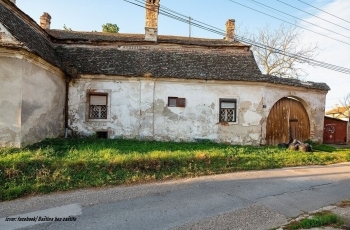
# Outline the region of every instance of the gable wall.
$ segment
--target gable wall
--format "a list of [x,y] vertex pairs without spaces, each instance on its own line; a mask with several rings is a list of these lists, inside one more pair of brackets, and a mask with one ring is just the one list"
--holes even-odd
[[[263,144],[266,131],[266,119],[272,107],[280,98],[293,95],[302,99],[309,114],[312,127],[310,137],[317,141],[322,141],[324,105],[326,93],[324,91],[308,90],[300,87],[284,86],[260,83],[237,81],[227,82],[223,81],[179,80],[168,78],[159,79],[147,78],[129,78],[114,76],[102,76],[85,75],[70,85],[69,94],[69,126],[79,135],[91,135],[98,131],[108,130],[109,138],[115,138],[119,137],[152,139],[166,141],[193,141],[199,139],[209,139],[215,141],[239,144],[256,145]],[[87,95],[89,91],[109,93],[109,112],[107,120],[88,120],[88,110]],[[238,121],[233,123],[219,122],[219,98],[233,98],[237,100],[238,108]],[[177,97],[186,98],[186,107],[167,107],[168,97]]]
[[0,106],[1,110],[0,115],[0,146],[11,146],[20,147],[21,133],[21,120],[22,86],[22,60],[6,57],[0,56]]
[[22,69],[23,67],[23,72],[22,85],[23,83],[22,96],[21,123],[22,127],[21,134],[21,145],[24,146],[37,142],[46,138],[51,138],[64,135],[64,125],[65,91],[65,81],[63,75],[48,66],[39,66],[31,62],[23,60]]
[[0,118],[0,146],[9,146],[22,147],[42,140],[46,138],[55,137],[64,134],[64,114],[65,92],[65,82],[63,73],[59,70],[38,57],[28,53],[6,49],[0,49],[0,105],[1,109]]

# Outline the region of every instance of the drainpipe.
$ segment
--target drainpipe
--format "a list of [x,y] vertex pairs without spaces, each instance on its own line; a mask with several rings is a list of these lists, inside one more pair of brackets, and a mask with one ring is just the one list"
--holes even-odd
[[65,138],[69,137],[68,136],[68,130],[71,130],[71,128],[69,128],[68,123],[68,109],[69,93],[69,86],[70,80],[66,80],[66,85],[65,102],[65,110],[64,108],[65,114]]

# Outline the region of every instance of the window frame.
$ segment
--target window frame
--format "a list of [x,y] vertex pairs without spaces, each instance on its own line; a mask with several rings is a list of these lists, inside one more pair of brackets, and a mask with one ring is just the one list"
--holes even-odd
[[[105,121],[109,119],[109,105],[108,107],[109,99],[108,101],[109,94],[104,92],[89,92],[87,96],[88,96],[88,111],[87,116],[88,114],[88,120]],[[104,118],[99,118],[91,117],[91,96],[105,96],[106,98],[106,117]]]
[[[219,122],[226,122],[231,123],[233,124],[238,123],[237,115],[237,111],[238,99],[236,98],[230,98],[224,97],[226,98],[219,98],[219,109],[218,113],[219,117]],[[229,121],[221,120],[221,116],[222,102],[226,102],[233,103],[235,104],[235,108],[233,108],[234,112],[234,119],[233,121]]]
[[[167,106],[170,107],[176,107],[185,108],[186,106],[186,98],[172,97],[168,97],[168,102]],[[170,105],[170,100],[173,100],[174,99],[176,100],[175,105]]]

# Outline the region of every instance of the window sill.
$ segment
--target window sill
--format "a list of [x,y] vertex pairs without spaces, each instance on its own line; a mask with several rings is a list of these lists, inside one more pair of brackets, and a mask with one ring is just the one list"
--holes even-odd
[[108,119],[87,119],[86,122],[108,122],[111,120],[107,118]]
[[216,124],[223,126],[237,125],[238,123],[238,121],[234,121],[236,122],[219,122]]

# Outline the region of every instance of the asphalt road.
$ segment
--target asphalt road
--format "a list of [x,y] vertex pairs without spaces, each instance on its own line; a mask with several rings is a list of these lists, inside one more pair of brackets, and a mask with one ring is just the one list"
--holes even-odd
[[259,229],[268,229],[284,224],[288,219],[313,210],[350,198],[350,163],[342,163],[333,165],[286,168],[271,170],[242,172],[149,184],[132,186],[121,186],[110,188],[80,190],[26,198],[0,203],[0,229],[115,229]]

